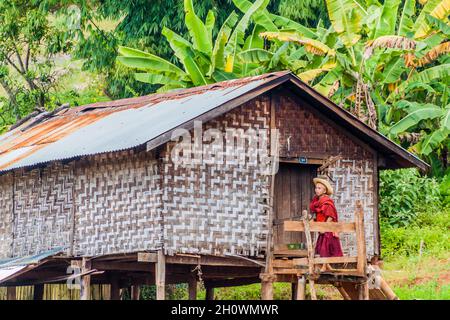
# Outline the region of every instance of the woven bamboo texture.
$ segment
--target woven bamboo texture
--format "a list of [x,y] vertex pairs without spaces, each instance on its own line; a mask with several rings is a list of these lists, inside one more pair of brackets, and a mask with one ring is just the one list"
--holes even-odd
[[[252,154],[247,153],[249,129],[270,129],[270,97],[263,95],[203,125],[203,130],[216,129],[223,133],[230,129],[240,129],[235,136],[228,136],[229,139],[243,140],[244,144],[237,148],[237,156],[246,159],[243,163],[235,159],[222,164],[209,162],[187,166],[177,166],[168,158],[174,144],[168,142],[159,158],[152,152],[133,150],[83,157],[66,164],[57,163],[31,170],[18,170],[13,175],[0,176],[0,257],[29,255],[66,244],[74,255],[84,256],[152,250],[164,247],[166,253],[239,254],[258,257],[265,253],[269,228],[268,207],[270,192],[270,176],[263,174],[261,167]],[[375,212],[373,179],[374,171],[373,154],[334,127],[327,125],[315,115],[289,98],[281,97],[277,109],[276,124],[280,130],[281,156],[293,157],[315,152],[333,156],[341,154],[343,158],[328,168],[336,192],[334,198],[341,221],[354,221],[354,204],[357,198],[364,202],[368,253],[373,252],[373,225]],[[346,253],[353,253],[354,240],[344,237],[342,239]],[[204,145],[208,158],[215,151],[212,146]],[[268,153],[267,146],[261,147],[255,153]]]
[[8,257],[11,255],[13,237],[12,236],[13,210],[13,179],[12,174],[7,174],[0,177],[0,242],[0,259]]
[[[260,256],[264,253],[268,231],[267,206],[270,187],[268,175],[262,175],[261,168],[253,157],[247,153],[245,143],[241,144],[236,140],[251,141],[247,129],[269,129],[270,101],[267,97],[261,97],[211,121],[203,126],[204,131],[213,128],[223,133],[227,129],[236,128],[243,129],[234,136],[229,134],[228,139],[234,139],[235,146],[243,146],[236,148],[236,158],[225,160],[225,164],[201,164],[190,167],[174,165],[167,156],[171,150],[167,150],[164,162],[164,188],[163,205],[164,227],[164,247],[168,255],[176,252],[211,254],[240,254],[250,256]],[[206,156],[211,159],[212,147],[205,146]],[[257,152],[267,152],[267,150],[257,150]]]
[[72,185],[74,180],[72,167],[68,165],[64,165],[60,163],[53,163],[48,166],[41,169],[37,169],[28,171],[24,170],[20,170],[15,173],[14,194],[14,223],[12,256],[21,256],[30,255],[55,248],[61,246],[68,246],[70,243],[72,219],[71,212],[73,201]]
[[97,155],[86,159],[77,166],[75,191],[76,197],[75,224],[74,254],[86,256],[104,254],[130,252],[142,250],[154,250],[160,248],[162,244],[161,216],[160,211],[161,204],[160,177],[157,161],[152,154],[142,151],[137,153],[131,150],[118,153]]

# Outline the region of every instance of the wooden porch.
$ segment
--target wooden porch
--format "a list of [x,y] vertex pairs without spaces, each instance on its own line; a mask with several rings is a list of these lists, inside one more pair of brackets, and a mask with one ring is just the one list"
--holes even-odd
[[[345,300],[387,299],[392,300],[398,299],[386,282],[381,276],[379,267],[375,264],[368,263],[367,259],[364,228],[364,215],[361,202],[356,202],[355,222],[312,222],[307,211],[303,209],[303,214],[300,220],[289,220],[283,222],[283,232],[290,233],[303,233],[306,240],[306,249],[289,249],[287,245],[275,244],[273,252],[268,254],[265,272],[260,274],[262,286],[261,297],[265,300],[273,300],[273,282],[291,282],[293,290],[293,298],[299,300],[305,300],[306,294],[306,284],[309,283],[310,295],[312,300],[317,300],[315,284],[330,284],[336,287]],[[313,232],[356,233],[357,256],[329,257],[321,257],[314,254]],[[331,270],[321,271],[321,267],[325,264],[332,266]]]

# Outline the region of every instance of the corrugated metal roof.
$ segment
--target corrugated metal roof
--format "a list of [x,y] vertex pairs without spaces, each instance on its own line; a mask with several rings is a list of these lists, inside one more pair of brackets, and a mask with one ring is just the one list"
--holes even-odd
[[64,251],[65,247],[55,247],[55,248],[32,255],[25,256],[21,257],[11,258],[0,260],[0,269],[13,267],[18,266],[26,266],[32,264],[36,264],[43,260],[44,259],[58,254]]
[[144,144],[167,131],[250,91],[268,81],[286,74],[286,71],[258,76],[221,82],[221,83],[162,94],[157,94],[141,97],[93,104],[64,110],[41,122],[33,125],[33,118],[13,130],[0,137],[0,172],[39,164],[51,161],[68,159],[80,156],[128,149]]
[[43,260],[47,258],[58,254],[62,252],[66,248],[62,247],[56,247],[56,248],[37,254],[28,256],[13,258],[4,259],[0,260],[0,283],[1,283],[10,279],[17,276],[19,273],[23,273],[22,270],[28,271],[30,269],[34,268],[40,264]]

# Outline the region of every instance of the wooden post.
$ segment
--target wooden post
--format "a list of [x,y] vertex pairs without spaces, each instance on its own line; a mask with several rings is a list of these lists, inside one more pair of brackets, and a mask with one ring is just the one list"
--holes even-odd
[[191,300],[196,300],[197,298],[197,280],[195,276],[191,276],[188,281],[188,299]]
[[292,282],[291,285],[291,300],[297,300],[298,283],[296,282]]
[[206,290],[205,300],[214,300],[214,287],[210,287],[208,286],[205,288]]
[[33,300],[43,300],[44,288],[44,284],[36,284],[38,285],[34,285],[33,296]]
[[364,214],[360,200],[357,200],[356,203],[355,224],[357,245],[357,271],[360,276],[365,276],[367,260],[366,255],[366,244],[365,240],[364,219]]
[[114,273],[111,274],[110,287],[110,300],[120,300],[120,289],[118,275]]
[[140,286],[138,285],[135,285],[131,286],[131,299],[134,300],[139,300],[140,298]]
[[297,289],[297,293],[296,296],[297,300],[305,300],[306,285],[306,281],[305,276],[301,275],[303,276],[298,277]]
[[348,294],[343,287],[341,283],[335,283],[334,285],[342,296],[344,300],[351,300],[351,298]]
[[162,250],[159,250],[158,253],[157,263],[156,264],[155,281],[157,293],[157,300],[165,300],[165,271],[166,267],[165,256]]
[[361,300],[369,300],[369,291],[368,284],[369,283],[366,282],[358,284],[358,299]]
[[7,287],[7,300],[15,300],[17,299],[16,288],[17,287],[13,286],[11,287]]
[[[80,300],[90,300],[91,298],[91,293],[90,295],[91,288],[90,284],[91,280],[91,276],[90,275],[86,275],[82,277],[81,281],[81,285]],[[82,267],[81,272],[83,273],[87,271],[91,270],[91,260],[83,256],[82,261]]]
[[264,300],[273,300],[273,284],[274,278],[273,274],[260,274],[261,282],[261,299]]
[[317,300],[316,292],[315,290],[313,276],[314,278],[314,251],[312,243],[312,238],[311,236],[307,210],[303,210],[303,217],[302,217],[304,224],[305,234],[307,242],[308,259],[309,273],[308,277],[309,277],[310,292],[311,296],[311,300]]
[[397,300],[399,299],[387,283],[384,279],[385,278],[380,277],[380,289],[385,295],[389,300]]

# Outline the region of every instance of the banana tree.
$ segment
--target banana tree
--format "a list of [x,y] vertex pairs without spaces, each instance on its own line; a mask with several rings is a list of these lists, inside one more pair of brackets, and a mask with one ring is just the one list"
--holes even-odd
[[215,21],[214,13],[209,11],[204,23],[195,13],[192,0],[184,0],[185,20],[189,35],[189,41],[168,28],[164,27],[162,33],[168,42],[179,64],[174,64],[153,54],[126,47],[120,47],[118,61],[124,65],[139,70],[135,75],[137,80],[148,83],[162,85],[157,91],[162,92],[174,89],[203,85],[229,79],[237,78],[252,73],[251,70],[260,67],[237,58],[241,50],[258,49],[263,49],[263,43],[257,34],[265,29],[259,25],[255,25],[252,32],[246,38],[246,32],[251,23],[251,17],[265,9],[270,0],[257,0],[251,4],[241,18],[234,11],[230,14],[221,27],[215,39],[213,39],[212,32]]

